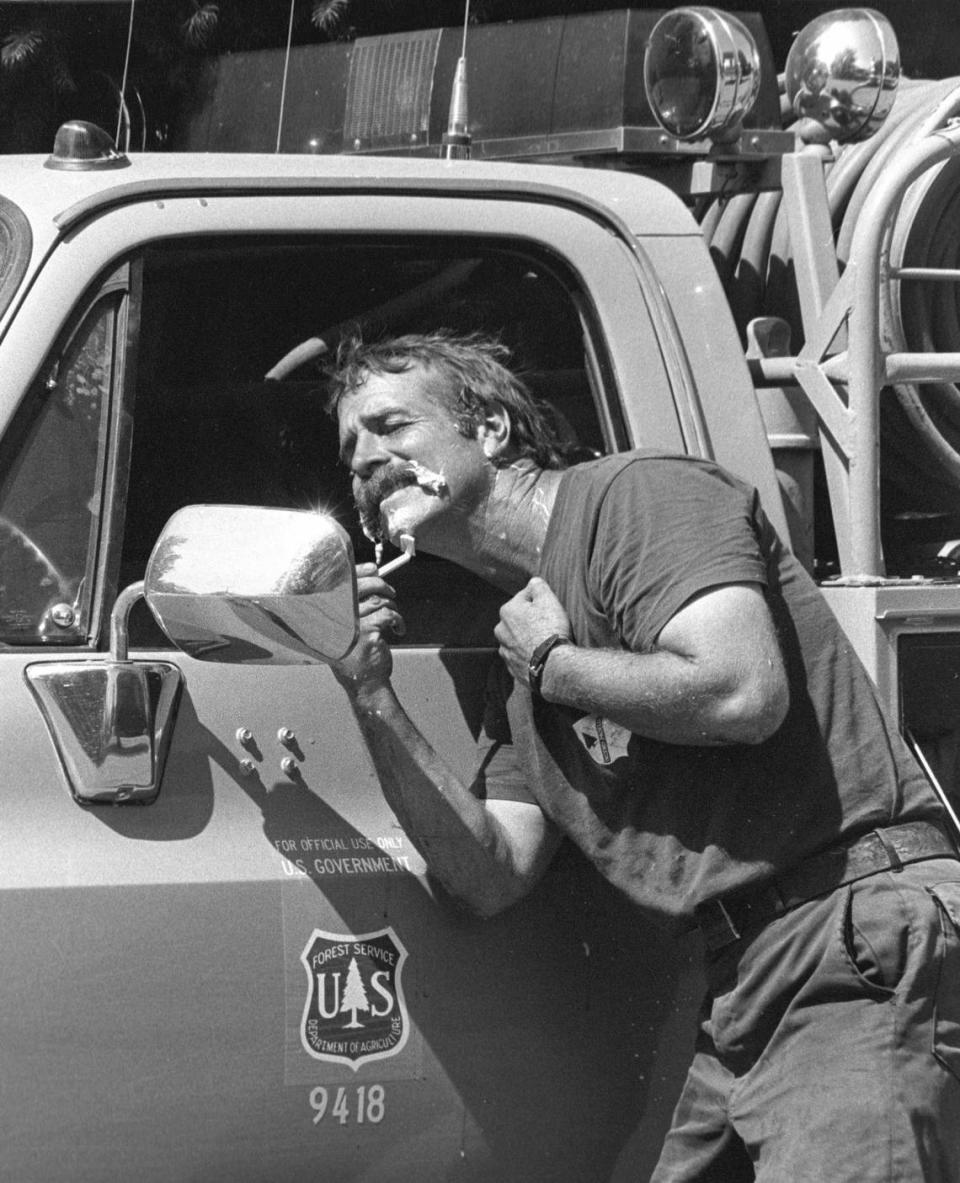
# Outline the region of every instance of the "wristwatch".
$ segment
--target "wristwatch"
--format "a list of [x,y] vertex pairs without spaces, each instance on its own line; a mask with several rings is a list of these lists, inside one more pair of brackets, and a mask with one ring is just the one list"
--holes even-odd
[[534,648],[528,663],[528,680],[531,693],[539,696],[541,692],[541,681],[547,658],[551,651],[556,647],[562,645],[568,645],[573,643],[569,637],[558,634],[552,634]]

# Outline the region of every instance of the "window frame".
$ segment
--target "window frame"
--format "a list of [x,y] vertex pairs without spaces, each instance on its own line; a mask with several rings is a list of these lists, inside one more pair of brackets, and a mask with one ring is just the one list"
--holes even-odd
[[[19,407],[0,444],[0,456],[27,445],[18,438],[17,426],[26,420],[26,438],[35,414],[44,415],[60,387],[71,355],[79,356],[80,337],[98,324],[101,307],[110,304],[105,353],[109,370],[102,394],[92,481],[90,520],[86,543],[86,556],[73,605],[73,619],[68,623],[51,623],[47,632],[42,634],[39,620],[36,637],[22,642],[0,638],[0,648],[13,650],[91,644],[99,628],[106,591],[104,584],[105,565],[100,556],[101,541],[111,533],[105,518],[115,510],[113,493],[122,456],[110,445],[117,432],[129,331],[129,303],[131,268],[124,263],[94,284],[85,299],[76,307]],[[33,456],[34,463],[42,463],[42,457]]]
[[[372,236],[315,231],[294,236],[274,236],[278,253],[300,244],[336,254],[342,251],[349,267],[351,250],[380,252],[387,269],[393,257],[402,263],[447,265],[465,261],[489,262],[510,261],[518,273],[533,267],[549,279],[548,297],[562,293],[568,315],[579,323],[581,338],[578,350],[596,438],[587,442],[599,444],[605,453],[625,445],[625,427],[617,420],[603,389],[604,356],[590,324],[591,307],[572,270],[555,254],[515,238],[492,234],[474,234],[443,237],[405,234]],[[136,317],[138,343],[144,358],[151,356],[158,343],[150,344],[144,338],[150,298],[151,252],[166,252],[157,275],[168,280],[167,268],[189,267],[191,253],[209,249],[214,260],[225,247],[228,255],[248,249],[255,258],[271,245],[259,234],[238,235],[227,233],[187,241],[178,237],[146,243],[134,260],[137,280]],[[470,587],[459,592],[480,609],[476,620],[489,620],[489,629],[483,630],[483,645],[477,639],[481,628],[464,629],[453,642],[443,628],[429,633],[425,626],[443,614],[436,604],[432,611],[424,600],[408,613],[408,636],[396,639],[397,648],[468,648],[489,647],[489,640],[502,594],[492,589],[478,588],[471,599]],[[156,649],[167,647],[139,606],[131,620],[130,647]],[[440,569],[430,575],[422,568],[442,564],[430,556],[422,556],[415,572],[407,572],[406,577],[425,588],[460,584],[461,571],[447,571],[442,563],[445,584],[436,584]],[[129,556],[123,553],[123,531],[117,526],[110,548],[110,586],[117,587],[119,570]],[[137,366],[131,363],[128,370],[131,382],[126,399],[135,432],[137,416],[135,408]],[[128,429],[121,465],[128,479],[137,475],[128,468],[135,455]],[[127,509],[126,483],[120,475],[118,506]],[[235,379],[238,391],[253,380],[251,375]],[[154,422],[165,417],[155,407],[150,417]],[[142,637],[154,635],[155,644],[142,645]],[[185,251],[182,263],[175,257],[180,246]],[[371,556],[358,548],[358,561]],[[159,353],[165,356],[170,346],[159,345]],[[171,382],[166,375],[159,380],[161,387]],[[401,286],[401,302],[409,290]],[[481,582],[471,575],[467,583]],[[201,375],[200,389],[207,384]]]
[[[419,236],[456,239],[468,235],[485,242],[512,240],[538,255],[552,252],[572,279],[587,350],[587,371],[596,389],[595,404],[609,434],[609,450],[641,445],[683,451],[683,438],[676,401],[676,388],[650,307],[663,299],[662,291],[651,290],[646,271],[637,264],[638,242],[588,206],[515,194],[445,193],[440,185],[432,192],[366,191],[360,185],[357,192],[325,191],[287,193],[210,191],[210,195],[171,195],[161,201],[139,195],[108,210],[71,220],[65,240],[47,256],[7,333],[10,367],[0,374],[0,428],[20,397],[24,376],[47,364],[37,353],[52,326],[75,321],[73,309],[88,300],[90,274],[110,275],[122,263],[130,267],[131,290],[125,306],[126,327],[115,373],[124,393],[116,400],[104,494],[110,503],[104,506],[87,647],[104,648],[109,629],[109,613],[116,590],[119,490],[128,439],[122,416],[129,413],[131,382],[137,363],[135,331],[140,311],[133,290],[140,251],[157,242],[217,235],[263,238],[301,234],[328,237],[365,234],[384,240]],[[644,415],[639,417],[632,382],[643,381]]]

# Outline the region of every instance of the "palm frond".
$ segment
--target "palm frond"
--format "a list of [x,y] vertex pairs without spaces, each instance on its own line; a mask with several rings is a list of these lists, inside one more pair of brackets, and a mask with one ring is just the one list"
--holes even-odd
[[0,67],[11,69],[22,67],[39,56],[43,46],[43,36],[39,31],[30,29],[12,32],[5,37],[0,45]]
[[219,19],[219,5],[211,3],[202,3],[198,0],[193,0],[193,11],[183,23],[182,28],[184,38],[189,45],[195,48],[201,48],[205,45],[216,29]]
[[336,27],[343,17],[350,5],[350,0],[315,0],[311,14],[311,20],[314,26],[321,32],[330,32]]

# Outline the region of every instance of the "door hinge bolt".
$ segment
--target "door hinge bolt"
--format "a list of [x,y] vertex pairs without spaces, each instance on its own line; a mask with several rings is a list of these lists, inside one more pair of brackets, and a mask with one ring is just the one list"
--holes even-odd
[[245,747],[251,744],[253,740],[253,733],[248,727],[239,727],[236,732],[236,740],[240,745]]
[[296,737],[294,731],[287,727],[282,727],[278,730],[277,737],[279,743],[285,746],[290,746],[296,742]]
[[66,629],[73,627],[76,622],[76,614],[72,606],[67,603],[56,603],[50,610],[50,618],[57,627]]

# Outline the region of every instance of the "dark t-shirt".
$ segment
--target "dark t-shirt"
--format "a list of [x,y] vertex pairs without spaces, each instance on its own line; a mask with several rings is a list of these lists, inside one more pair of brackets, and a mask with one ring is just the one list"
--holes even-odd
[[574,641],[581,646],[651,652],[664,625],[695,595],[718,585],[749,582],[765,586],[791,685],[789,714],[777,733],[761,745],[691,746],[658,742],[579,712],[535,700],[497,664],[485,728],[489,747],[486,774],[489,796],[520,796],[521,784],[554,822],[580,846],[603,874],[652,915],[680,922],[702,901],[756,884],[816,852],[891,822],[941,817],[941,808],[881,705],[870,680],[814,583],[782,544],[760,508],[757,493],[710,462],[634,451],[578,466],[563,473],[539,570],[570,616]]

